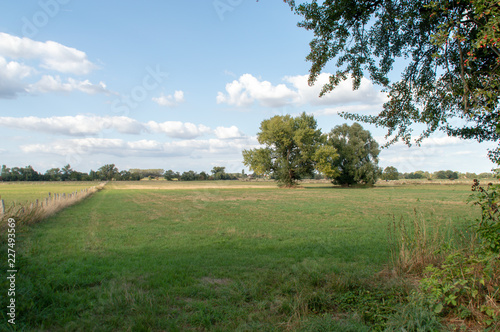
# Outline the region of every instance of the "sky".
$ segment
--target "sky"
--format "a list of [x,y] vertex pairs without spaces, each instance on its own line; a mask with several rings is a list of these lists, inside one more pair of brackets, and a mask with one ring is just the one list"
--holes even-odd
[[[107,1],[40,0],[36,1],[2,1],[0,13],[0,163],[10,167],[31,165],[40,172],[70,164],[73,169],[84,172],[114,163],[121,171],[133,168],[161,168],[166,170],[208,172],[215,166],[225,166],[227,172],[249,171],[242,163],[242,150],[259,147],[257,136],[261,122],[276,115],[313,114],[323,132],[327,133],[337,125],[350,122],[337,115],[339,111],[352,111],[361,114],[378,114],[387,98],[380,88],[364,78],[359,90],[353,91],[348,80],[326,96],[318,98],[321,85],[335,69],[331,63],[312,88],[306,83],[310,65],[306,60],[312,33],[296,26],[300,19],[281,1],[260,0],[150,1],[111,0]],[[479,143],[437,134],[425,140],[420,147],[399,143],[381,151],[379,158],[380,167],[395,166],[400,172],[450,170],[464,172],[489,172],[494,166],[487,157],[487,149],[495,147],[493,143]],[[362,124],[380,144],[384,143],[385,130]]]

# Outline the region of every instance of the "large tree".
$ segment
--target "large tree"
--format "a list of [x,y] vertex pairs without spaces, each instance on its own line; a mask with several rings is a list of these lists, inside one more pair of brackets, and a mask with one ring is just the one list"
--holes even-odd
[[333,176],[336,172],[330,165],[337,155],[333,147],[323,145],[326,138],[317,127],[317,123],[313,116],[303,113],[299,116],[294,118],[289,115],[281,116],[275,116],[270,119],[262,121],[257,138],[260,144],[266,147],[243,151],[244,164],[256,173],[272,175],[280,185],[289,187],[293,186],[306,175],[312,175],[315,169],[329,176]]
[[119,174],[119,171],[117,167],[115,167],[115,164],[107,164],[105,165],[100,167],[98,171],[99,174],[101,178],[102,179],[110,181],[118,174]]
[[[310,45],[311,51],[307,58],[312,64],[308,83],[313,85],[318,76],[332,59],[338,68],[323,88],[321,95],[329,92],[350,75],[353,79],[353,88],[358,88],[362,77],[367,73],[373,82],[382,86],[390,98],[379,115],[342,114],[347,118],[387,127],[388,145],[400,139],[411,146],[413,124],[423,124],[427,127],[418,135],[417,143],[434,132],[439,130],[453,136],[480,141],[500,141],[499,112],[500,69],[500,8],[498,0],[329,0],[319,3],[315,0],[298,5],[292,0],[285,0],[304,20],[298,25],[315,33]],[[400,80],[391,83],[389,76],[397,59],[403,59],[406,65]],[[490,159],[498,161],[500,147],[490,152]]]
[[328,136],[327,143],[336,149],[340,157],[334,161],[333,166],[340,171],[336,176],[332,177],[333,183],[347,186],[360,183],[372,185],[376,182],[381,173],[378,164],[378,156],[380,152],[378,143],[372,137],[369,131],[364,129],[357,122],[350,126],[346,124],[337,126],[332,130]]

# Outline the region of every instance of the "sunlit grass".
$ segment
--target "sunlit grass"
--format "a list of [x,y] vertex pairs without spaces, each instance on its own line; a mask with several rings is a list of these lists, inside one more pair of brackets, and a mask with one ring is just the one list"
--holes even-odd
[[98,182],[73,182],[70,181],[66,182],[0,182],[0,199],[4,200],[6,208],[14,203],[19,204],[31,203],[38,199],[41,200],[47,198],[49,194],[67,194],[94,186],[98,185]]
[[460,227],[475,216],[475,209],[465,203],[469,187],[465,185],[441,186],[402,186],[349,189],[333,188],[327,184],[304,184],[299,189],[278,189],[274,186],[259,188],[209,188],[192,183],[190,189],[117,189],[128,184],[113,183],[89,199],[24,232],[16,245],[19,249],[18,326],[27,330],[239,330],[258,331],[307,329],[314,330],[318,325],[333,326],[328,320],[341,317],[351,310],[360,311],[351,324],[375,327],[401,296],[400,291],[372,278],[390,261],[386,227],[394,217],[414,215],[414,208],[435,227],[451,224]]

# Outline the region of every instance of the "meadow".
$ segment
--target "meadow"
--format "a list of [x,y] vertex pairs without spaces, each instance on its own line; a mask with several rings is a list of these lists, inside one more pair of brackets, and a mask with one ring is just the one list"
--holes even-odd
[[[290,330],[313,331],[363,331],[383,329],[385,320],[406,297],[409,288],[391,276],[389,262],[388,226],[395,220],[418,218],[425,219],[430,232],[437,231],[444,236],[464,227],[480,213],[466,201],[471,189],[469,184],[423,185],[396,185],[388,183],[372,188],[340,188],[325,184],[305,183],[298,189],[278,189],[273,183],[239,182],[234,181],[189,183],[155,182],[146,183],[114,182],[84,201],[68,208],[40,223],[19,230],[16,244],[18,273],[16,283],[17,329],[31,331],[186,331],[277,331]],[[7,285],[4,277],[0,286],[6,290]],[[5,308],[5,298],[0,305]]]
[[50,192],[52,194],[67,194],[84,189],[95,186],[97,182],[74,182],[71,181],[67,182],[0,182],[0,199],[3,199],[6,207],[8,207],[13,204],[24,204],[28,202],[33,202],[37,199],[41,200],[47,198]]

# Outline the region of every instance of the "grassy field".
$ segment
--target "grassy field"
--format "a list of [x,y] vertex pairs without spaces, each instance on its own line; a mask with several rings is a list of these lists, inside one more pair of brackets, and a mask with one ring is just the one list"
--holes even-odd
[[37,199],[45,199],[50,194],[68,194],[78,190],[80,190],[98,185],[98,182],[73,182],[69,181],[67,182],[0,182],[0,199],[3,199],[7,207],[14,203],[19,204],[23,204],[27,202],[33,202]]
[[[334,188],[325,184],[304,184],[299,189],[278,189],[271,183],[247,183],[227,181],[183,184],[167,182],[110,183],[101,192],[43,222],[22,231],[16,241],[18,274],[16,279],[17,325],[18,330],[75,331],[167,331],[204,330],[227,331],[275,331],[292,330],[315,331],[360,331],[380,328],[405,294],[405,289],[381,273],[388,262],[387,226],[393,219],[411,219],[416,214],[427,220],[430,228],[440,228],[450,232],[478,216],[478,210],[465,203],[470,185],[419,185],[403,186],[387,184],[369,189]],[[7,285],[4,277],[1,286],[6,289]]]

